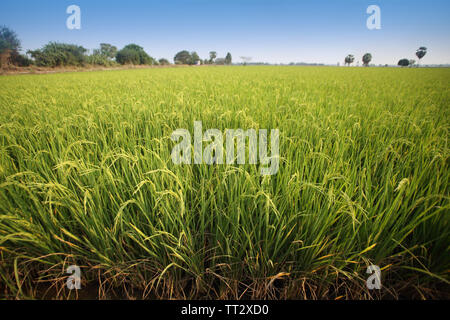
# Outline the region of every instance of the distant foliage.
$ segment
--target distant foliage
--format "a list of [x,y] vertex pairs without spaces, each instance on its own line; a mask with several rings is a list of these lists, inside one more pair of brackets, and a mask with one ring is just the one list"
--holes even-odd
[[216,59],[217,55],[217,52],[215,51],[210,51],[209,54],[210,58],[208,62],[209,64],[213,64],[215,59]]
[[23,67],[27,67],[33,64],[33,62],[30,58],[25,55],[18,53],[20,52],[14,51],[13,51],[10,56],[9,59],[12,64],[16,66]]
[[18,59],[20,56],[19,52],[20,48],[20,41],[14,31],[4,26],[0,27],[0,67],[4,66],[10,63],[14,64],[23,61]]
[[50,42],[41,49],[35,50],[29,50],[27,53],[31,55],[34,59],[37,66],[49,67],[70,66],[81,66],[85,63],[87,58],[86,54],[87,50],[81,46],[70,44],[60,43],[54,42]]
[[191,52],[191,64],[196,65],[194,64],[198,64],[201,60],[197,53],[198,52],[193,51],[195,52]]
[[345,60],[345,64],[350,66],[351,63],[353,63],[355,58],[354,59],[354,55],[350,54],[346,56]]
[[408,59],[404,58],[404,59],[399,60],[398,65],[403,67],[407,67],[410,63]]
[[175,64],[188,64],[188,65],[192,64],[192,57],[190,53],[186,50],[184,50],[179,52],[174,56],[174,60]]
[[[211,60],[202,60],[199,56],[196,51],[190,52],[186,50],[185,50],[178,52],[174,57],[174,63],[177,64],[192,65],[210,63]],[[211,52],[210,54],[211,58],[213,55],[211,56]]]
[[118,52],[116,56],[116,61],[122,65],[126,64],[130,64],[139,65],[140,63],[140,58],[138,52],[134,50],[128,49],[123,49],[119,51]]
[[88,64],[95,65],[103,66],[107,67],[117,65],[117,64],[118,63],[113,60],[115,57],[117,52],[117,48],[116,47],[111,45],[112,44],[101,43],[99,49],[94,49],[92,54],[88,56],[87,55],[86,61]]
[[1,26],[0,29],[0,53],[1,53],[7,50],[16,51],[20,50],[20,41],[14,31],[10,29],[5,26]]
[[100,54],[95,53],[86,57],[86,63],[93,65],[96,65],[108,67],[117,65],[117,64],[114,60],[110,59],[105,56]]
[[366,55],[365,53],[362,59],[364,67],[365,66],[369,66],[369,62],[370,63],[372,59],[372,55],[370,53],[366,53]]
[[114,46],[110,44],[105,43],[101,43],[100,46],[99,53],[104,56],[110,59],[114,59],[117,53],[117,47]]
[[151,65],[156,64],[154,59],[147,54],[142,47],[135,44],[129,44],[119,51],[117,52],[116,57],[116,61],[122,65],[126,64],[141,65]]
[[167,59],[163,58],[162,58],[158,60],[159,64],[162,65],[169,65],[170,63]]
[[232,58],[231,53],[228,52],[225,58],[225,64],[230,65],[232,64]]
[[218,65],[225,65],[226,63],[226,59],[224,58],[218,58],[215,60],[215,64]]

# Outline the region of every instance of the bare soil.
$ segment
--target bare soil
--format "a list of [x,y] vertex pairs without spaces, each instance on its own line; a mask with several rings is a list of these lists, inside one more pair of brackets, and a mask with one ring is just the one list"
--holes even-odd
[[0,75],[9,75],[32,74],[45,74],[56,73],[75,72],[98,71],[116,70],[137,69],[163,68],[186,67],[186,65],[163,65],[159,66],[137,65],[126,65],[122,66],[111,67],[95,66],[91,66],[77,67],[73,66],[59,67],[41,67],[33,66],[25,67],[9,66],[4,68],[0,68]]

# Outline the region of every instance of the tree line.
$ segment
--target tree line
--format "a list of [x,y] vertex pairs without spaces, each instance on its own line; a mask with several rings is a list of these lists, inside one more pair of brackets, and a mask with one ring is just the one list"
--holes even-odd
[[[3,25],[0,29],[0,68],[10,64],[23,67],[34,65],[41,67],[54,67],[73,66],[96,65],[108,67],[118,65],[167,65],[171,64],[168,59],[162,58],[158,60],[152,57],[140,46],[133,43],[127,45],[119,50],[116,46],[106,43],[101,43],[99,48],[95,49],[89,54],[87,48],[73,44],[50,42],[40,49],[34,50],[28,50],[25,55],[20,53],[21,48],[21,44],[16,33]],[[228,65],[232,64],[232,56],[228,52],[225,58],[217,58],[217,52],[211,51],[208,59],[201,59],[197,53],[184,50],[179,52],[174,56],[173,60],[175,64],[195,65],[206,64]]]
[[[152,57],[140,46],[136,44],[128,44],[119,51],[117,47],[107,43],[101,43],[99,48],[95,49],[89,54],[87,48],[73,44],[50,42],[40,49],[34,50],[28,50],[26,55],[20,53],[21,48],[21,44],[15,32],[3,25],[0,29],[0,67],[11,64],[17,66],[25,66],[35,65],[41,67],[54,67],[73,66],[96,65],[108,67],[118,65],[167,65],[171,64],[168,59],[162,58],[157,60]],[[190,52],[186,50],[182,50],[175,55],[173,59],[174,64],[183,65],[232,65],[232,54],[228,52],[224,58],[217,57],[217,52],[213,51],[209,52],[209,58],[201,59],[196,51]],[[415,64],[415,60],[404,58],[398,61],[398,65],[403,67],[407,66],[411,66]],[[421,47],[416,51],[416,55],[419,61],[427,54],[427,47]],[[363,66],[368,66],[372,59],[371,53],[365,53],[362,58]],[[354,55],[350,54],[345,57],[344,64],[349,66],[353,63],[355,59]]]
[[[399,60],[398,65],[402,67],[410,66],[414,65],[416,61],[413,59],[411,59],[404,58]],[[416,55],[420,62],[421,59],[425,56],[427,52],[427,48],[423,46],[416,50]],[[372,55],[369,53],[365,53],[362,58],[363,64],[363,66],[368,66],[372,59]],[[344,61],[345,65],[349,66],[353,63],[355,59],[354,55],[350,54],[345,57]]]

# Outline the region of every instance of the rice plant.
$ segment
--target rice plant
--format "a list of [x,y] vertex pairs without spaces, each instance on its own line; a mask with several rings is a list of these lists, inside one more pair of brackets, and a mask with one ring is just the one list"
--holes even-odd
[[[423,298],[449,296],[449,187],[450,71],[446,69],[341,68],[325,67],[252,67],[248,66],[152,69],[0,77],[0,295],[6,298],[115,298],[236,299],[249,298],[290,299],[366,299],[412,297]],[[202,121],[204,127],[220,129],[280,129],[280,161],[277,175],[261,177],[258,164],[210,165],[205,164],[175,165],[170,156],[175,143],[169,138],[175,129],[185,128],[193,132],[194,121]],[[67,267],[75,264],[82,268],[82,290],[73,291],[66,289]],[[366,269],[371,264],[381,266],[382,290],[368,290]]]

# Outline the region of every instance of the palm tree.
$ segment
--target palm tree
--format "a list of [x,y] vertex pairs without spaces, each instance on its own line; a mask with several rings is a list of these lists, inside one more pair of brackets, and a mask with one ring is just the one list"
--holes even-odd
[[217,52],[215,51],[211,51],[209,52],[210,58],[209,63],[212,64],[216,58],[217,56]]
[[364,66],[368,66],[370,62],[372,59],[372,55],[369,53],[365,53],[367,54],[364,54],[363,58],[362,58]]
[[420,60],[425,56],[427,52],[427,48],[425,47],[420,47],[420,48],[416,50],[416,56],[417,56],[419,60],[418,64],[420,64]]
[[346,56],[345,60],[345,64],[348,64],[350,67],[350,64],[354,62],[354,56],[351,54],[350,54]]

